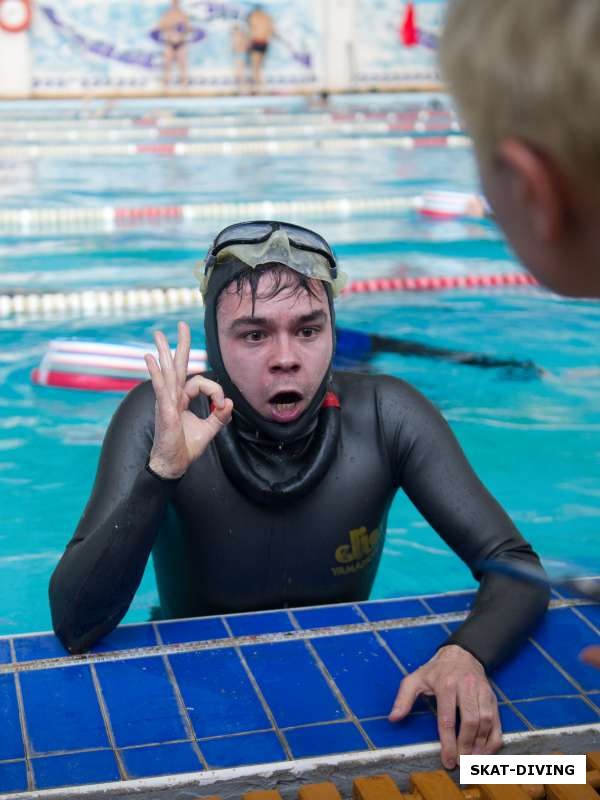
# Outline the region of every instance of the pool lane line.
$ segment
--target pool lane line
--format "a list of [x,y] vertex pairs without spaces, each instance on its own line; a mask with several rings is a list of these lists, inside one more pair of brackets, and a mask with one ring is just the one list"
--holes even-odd
[[250,122],[263,125],[276,126],[283,130],[290,124],[339,124],[351,122],[370,122],[375,121],[402,124],[432,123],[439,124],[443,121],[458,122],[456,114],[451,111],[440,111],[424,110],[409,112],[324,112],[303,113],[283,112],[273,113],[252,111],[228,114],[208,114],[200,116],[169,114],[160,114],[141,117],[126,117],[48,118],[30,119],[0,118],[0,122],[3,132],[20,132],[35,130],[55,130],[61,128],[72,130],[82,129],[95,130],[113,128],[139,130],[146,128],[161,128],[197,126],[201,127],[233,125]]
[[[29,293],[0,294],[0,318],[15,315],[30,317],[72,313],[109,312],[113,314],[132,310],[177,308],[195,306],[202,306],[202,297],[198,288],[180,287],[166,288],[94,290],[75,292]],[[528,273],[505,273],[501,274],[471,274],[459,276],[383,278],[353,281],[341,291],[341,296],[353,294],[367,294],[387,292],[424,292],[433,291],[536,287],[540,284]]]
[[287,126],[259,125],[253,127],[249,126],[191,127],[176,126],[166,127],[86,129],[66,129],[20,130],[4,131],[4,142],[36,142],[41,143],[54,141],[65,142],[74,142],[99,140],[113,142],[175,138],[193,140],[217,139],[222,140],[232,139],[277,138],[293,136],[306,136],[342,134],[354,135],[359,134],[380,134],[404,132],[408,135],[412,133],[431,133],[452,135],[461,132],[459,124],[454,122],[434,123],[429,124],[418,120],[412,124],[372,121],[373,122],[348,122],[317,124],[307,123]]
[[139,144],[55,145],[26,145],[0,146],[0,159],[50,158],[91,158],[97,156],[116,157],[142,155],[159,155],[167,157],[177,157],[223,155],[251,155],[274,154],[292,155],[309,151],[341,153],[354,150],[383,149],[387,148],[410,150],[424,148],[469,148],[473,142],[465,135],[454,134],[445,136],[408,136],[345,138],[286,140],[278,139],[266,140],[260,139],[242,142],[218,142],[188,143],[184,142]]
[[313,199],[306,200],[208,203],[133,207],[102,206],[70,208],[66,207],[0,209],[0,232],[9,232],[15,229],[24,232],[53,229],[99,227],[108,232],[120,225],[129,226],[138,222],[151,223],[179,220],[224,220],[246,218],[282,218],[299,215],[344,217],[368,213],[418,211],[423,205],[423,195],[389,197]]

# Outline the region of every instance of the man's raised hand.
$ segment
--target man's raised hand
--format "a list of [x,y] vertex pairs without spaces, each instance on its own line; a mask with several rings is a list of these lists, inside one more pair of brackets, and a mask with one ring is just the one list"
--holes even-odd
[[[192,462],[201,455],[215,436],[231,419],[233,404],[224,394],[219,384],[200,375],[196,375],[187,380],[187,373],[191,339],[189,325],[179,321],[177,348],[173,357],[163,332],[157,331],[154,336],[158,354],[158,363],[154,356],[146,353],[145,360],[152,382],[156,398],[154,443],[150,454],[149,465],[153,472],[167,479],[179,478],[185,473]],[[206,419],[202,419],[189,410],[189,403],[201,393],[211,399],[214,409]]]

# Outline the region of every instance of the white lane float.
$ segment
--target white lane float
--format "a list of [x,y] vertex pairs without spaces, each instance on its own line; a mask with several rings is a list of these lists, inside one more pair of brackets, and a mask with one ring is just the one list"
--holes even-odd
[[[34,384],[38,385],[94,391],[128,391],[149,378],[144,358],[145,353],[157,354],[154,346],[131,345],[110,343],[102,343],[78,340],[59,339],[51,341],[39,366],[32,371],[31,379]],[[207,367],[205,351],[191,349],[188,367],[188,374],[204,372]]]

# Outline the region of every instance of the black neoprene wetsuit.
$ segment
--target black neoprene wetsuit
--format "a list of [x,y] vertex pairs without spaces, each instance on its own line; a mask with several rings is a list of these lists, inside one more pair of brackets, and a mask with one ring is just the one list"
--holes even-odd
[[[233,485],[225,474],[214,441],[179,481],[162,481],[145,470],[154,432],[154,394],[150,382],[139,386],[125,398],[107,430],[92,495],[77,529],[53,575],[50,590],[53,625],[58,636],[71,652],[81,652],[112,630],[127,612],[152,551],[163,616],[180,617],[362,600],[368,599],[382,552],[388,512],[397,489],[403,489],[428,522],[475,573],[480,562],[490,558],[539,564],[536,556],[505,513],[474,474],[444,419],[422,395],[401,380],[386,376],[336,372],[331,386],[341,401],[341,426],[335,458],[319,485],[303,497],[275,507],[258,504]],[[449,641],[473,653],[488,670],[504,659],[524,638],[547,608],[548,591],[498,574],[484,574],[473,611]],[[309,442],[305,440],[284,446],[244,441],[249,461],[260,474],[286,478],[301,464]],[[208,401],[201,395],[190,406],[199,416],[208,417]]]

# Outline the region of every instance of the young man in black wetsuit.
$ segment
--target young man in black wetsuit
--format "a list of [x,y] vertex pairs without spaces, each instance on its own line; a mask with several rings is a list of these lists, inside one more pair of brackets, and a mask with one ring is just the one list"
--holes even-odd
[[[445,421],[427,400],[403,381],[387,376],[330,372],[335,344],[333,299],[342,281],[328,243],[312,231],[286,223],[260,222],[228,226],[210,248],[201,282],[205,303],[205,332],[210,374],[187,377],[190,329],[180,322],[174,357],[162,332],[155,335],[160,360],[146,356],[152,380],[133,390],[119,407],[107,431],[93,492],[77,530],[53,576],[50,594],[54,629],[69,651],[80,652],[114,628],[128,609],[152,551],[163,615],[173,617],[363,600],[369,596],[383,548],[388,511],[397,490],[403,489],[438,533],[472,569],[489,558],[538,566],[538,558],[473,472]],[[502,745],[496,699],[485,674],[506,657],[546,611],[548,591],[496,573],[484,574],[472,613],[430,661],[404,679],[389,718],[399,720],[408,714],[419,693],[436,695],[443,765],[454,768],[458,753],[491,753]],[[461,719],[458,740],[454,731],[458,707]]]

